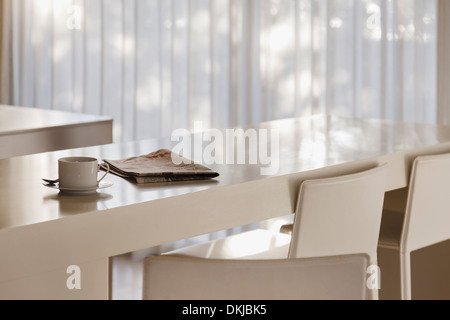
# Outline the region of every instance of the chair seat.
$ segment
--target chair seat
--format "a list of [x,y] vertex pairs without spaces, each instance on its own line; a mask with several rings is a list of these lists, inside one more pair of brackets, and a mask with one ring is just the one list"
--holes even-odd
[[388,210],[384,210],[382,218],[380,231],[379,244],[380,246],[391,247],[400,247],[400,242],[401,234],[403,226],[404,213],[402,212],[392,211]]
[[291,236],[284,234],[274,233],[268,230],[261,229],[257,229],[215,240],[175,250],[164,254],[165,255],[186,255],[199,258],[218,259],[286,259],[288,255],[291,238]]

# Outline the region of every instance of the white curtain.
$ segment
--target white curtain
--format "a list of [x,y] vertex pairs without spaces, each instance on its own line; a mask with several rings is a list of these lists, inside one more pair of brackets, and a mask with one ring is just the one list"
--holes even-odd
[[222,128],[288,117],[325,113],[349,116],[383,118],[409,121],[436,122],[436,74],[437,0],[0,0],[4,6],[2,21],[2,63],[9,66],[2,68],[2,102],[15,105],[109,115],[115,118],[115,142],[147,138],[167,137],[176,128],[193,129],[194,121],[201,120],[204,126]]

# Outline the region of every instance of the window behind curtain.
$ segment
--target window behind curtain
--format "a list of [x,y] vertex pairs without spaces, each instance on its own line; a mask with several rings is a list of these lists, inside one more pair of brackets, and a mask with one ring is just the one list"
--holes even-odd
[[164,0],[4,0],[3,32],[12,43],[2,46],[2,57],[12,56],[11,70],[3,70],[2,90],[8,92],[9,102],[16,105],[109,115],[115,118],[115,142],[167,136],[176,128],[193,129],[194,121],[203,121],[203,126],[221,128],[289,117],[325,113],[347,116],[384,118],[409,121],[436,122],[436,0]]

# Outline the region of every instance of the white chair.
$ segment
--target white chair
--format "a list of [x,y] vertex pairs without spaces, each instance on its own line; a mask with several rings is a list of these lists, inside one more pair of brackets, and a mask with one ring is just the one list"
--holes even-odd
[[[400,263],[399,273],[400,277],[401,299],[408,300],[412,298],[411,287],[411,252],[450,239],[450,153],[441,155],[419,156],[414,160],[410,177],[409,187],[407,195],[405,212],[385,211],[383,215],[379,244],[380,249],[394,249],[396,253],[392,259],[399,259]],[[447,258],[450,258],[450,253]]]
[[[385,165],[360,172],[336,177],[310,180],[301,183],[295,215],[292,236],[280,233],[273,233],[267,230],[255,230],[173,251],[166,254],[178,254],[202,258],[219,259],[271,259],[304,258],[334,256],[353,254],[367,254],[371,265],[377,265],[377,247],[386,182],[387,165]],[[371,292],[373,300],[378,298],[378,291],[375,286]]]
[[149,257],[144,260],[143,295],[143,300],[314,300],[362,300],[367,299],[366,272],[369,260],[368,255],[353,255],[313,258],[265,260],[219,260],[170,255]]

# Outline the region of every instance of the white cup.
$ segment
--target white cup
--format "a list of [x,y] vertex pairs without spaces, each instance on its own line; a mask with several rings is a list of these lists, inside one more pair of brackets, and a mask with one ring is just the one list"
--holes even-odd
[[[109,172],[110,169],[108,164],[106,163],[99,165],[97,158],[85,157],[66,157],[58,160],[59,184],[60,188],[74,188],[78,189],[85,188],[96,188]],[[107,171],[98,181],[98,173],[102,167]]]

